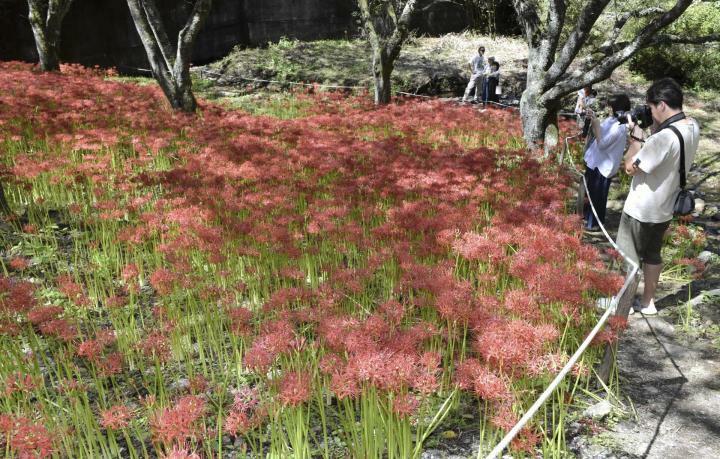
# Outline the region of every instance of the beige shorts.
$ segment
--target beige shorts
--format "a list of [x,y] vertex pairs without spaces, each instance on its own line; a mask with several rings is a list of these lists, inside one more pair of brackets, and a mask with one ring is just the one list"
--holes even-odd
[[621,218],[617,238],[617,244],[621,251],[628,257],[637,263],[658,264],[662,264],[661,250],[663,242],[664,235],[671,221],[660,223],[648,223],[642,222],[630,216],[623,212]]

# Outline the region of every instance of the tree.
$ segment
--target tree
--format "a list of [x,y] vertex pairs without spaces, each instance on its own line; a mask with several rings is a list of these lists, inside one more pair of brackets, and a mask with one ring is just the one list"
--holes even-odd
[[[666,9],[646,0],[624,3],[619,11],[606,11],[612,0],[590,0],[571,6],[578,6],[577,12],[569,10],[570,3],[563,0],[547,0],[541,5],[541,0],[512,0],[529,48],[526,88],[522,95],[520,105],[524,136],[530,148],[536,150],[544,144],[546,152],[556,144],[558,139],[557,116],[562,98],[584,87],[609,78],[613,71],[642,49],[657,43],[682,41],[681,37],[666,36],[659,33],[684,13],[694,0],[675,0],[671,7]],[[717,39],[713,36],[692,38],[696,41]],[[607,22],[603,27],[596,27],[600,18]],[[640,27],[626,27],[631,23],[640,23]],[[578,59],[581,50],[584,58]]]
[[61,33],[61,24],[72,3],[72,0],[27,0],[29,12],[28,16],[35,40],[36,46],[38,52],[41,69],[44,71],[55,71],[59,70],[59,49]]
[[177,40],[176,51],[172,47],[161,18],[155,0],[127,0],[131,15],[146,52],[153,74],[174,109],[189,112],[194,112],[198,106],[193,94],[189,68],[193,43],[211,8],[211,0],[194,0],[193,7],[183,28],[179,31]]
[[390,102],[391,96],[391,76],[395,62],[400,53],[401,49],[409,34],[409,22],[416,8],[417,0],[358,0],[363,25],[371,45],[373,54],[372,65],[372,71],[374,79],[375,99],[375,104],[386,104]]

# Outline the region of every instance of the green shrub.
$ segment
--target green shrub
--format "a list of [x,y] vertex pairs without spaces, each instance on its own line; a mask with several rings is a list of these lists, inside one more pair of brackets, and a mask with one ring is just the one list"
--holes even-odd
[[[660,45],[648,48],[637,54],[630,62],[630,69],[642,75],[651,80],[667,76],[673,77],[685,86],[709,89],[720,89],[720,45],[715,43],[698,45]],[[677,36],[703,36],[720,31],[720,7],[713,2],[695,4],[677,21],[669,27],[665,33]]]

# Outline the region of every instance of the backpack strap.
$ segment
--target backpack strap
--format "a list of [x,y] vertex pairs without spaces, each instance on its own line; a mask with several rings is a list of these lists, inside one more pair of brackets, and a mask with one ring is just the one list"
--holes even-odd
[[672,130],[678,138],[680,146],[680,163],[679,167],[680,179],[680,186],[681,190],[684,190],[686,186],[685,160],[685,155],[684,140],[680,132],[674,125],[669,125],[665,128]]

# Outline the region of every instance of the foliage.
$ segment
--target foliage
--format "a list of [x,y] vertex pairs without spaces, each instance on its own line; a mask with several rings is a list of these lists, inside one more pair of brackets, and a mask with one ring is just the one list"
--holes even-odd
[[[659,45],[648,48],[640,52],[630,61],[630,69],[641,74],[650,80],[668,76],[673,77],[685,86],[693,86],[697,88],[714,89],[720,89],[720,45],[716,43],[695,45]],[[700,36],[720,32],[720,7],[717,3],[706,2],[693,5],[687,12],[668,28],[668,32],[678,36]]]

